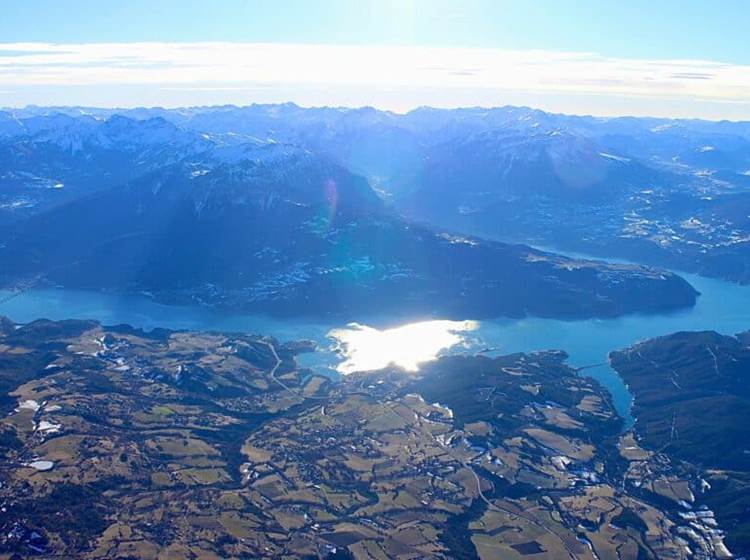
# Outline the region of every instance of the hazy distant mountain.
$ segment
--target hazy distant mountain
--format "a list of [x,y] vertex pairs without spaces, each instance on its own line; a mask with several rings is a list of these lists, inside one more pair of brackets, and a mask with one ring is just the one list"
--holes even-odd
[[[695,293],[687,283],[674,275],[637,267],[621,267],[565,259],[518,246],[442,234],[404,222],[390,210],[363,179],[336,162],[305,147],[218,132],[198,134],[157,117],[139,121],[119,116],[106,116],[105,120],[57,115],[24,118],[24,140],[35,159],[49,153],[48,169],[75,179],[78,173],[90,173],[88,187],[79,186],[67,202],[44,207],[6,227],[0,259],[5,284],[44,274],[44,281],[77,287],[150,292],[163,301],[196,301],[280,313],[348,313],[358,309],[411,313],[439,312],[456,316],[537,315],[576,316],[609,315],[633,311],[653,311],[693,304]],[[5,165],[6,173],[16,173],[21,164],[11,159]]]
[[78,107],[31,107],[8,110],[5,118],[0,113],[0,124],[8,116],[21,122],[34,117],[52,117],[59,114],[103,120],[115,115],[121,115],[138,121],[159,117],[190,130],[212,133],[230,133],[285,140],[297,137],[322,142],[329,138],[353,134],[378,136],[383,130],[391,129],[410,133],[423,145],[432,145],[491,130],[506,129],[543,133],[558,130],[578,136],[600,140],[603,145],[610,147],[618,146],[625,152],[644,157],[655,154],[668,159],[690,149],[736,143],[738,139],[750,140],[750,122],[706,121],[695,119],[676,119],[621,117],[597,117],[554,114],[526,107],[471,108],[451,109],[420,108],[403,115],[371,108],[303,108],[291,103],[274,105],[226,106],[193,107],[174,109],[153,108],[113,109]]
[[427,204],[438,210],[440,206],[453,208],[462,207],[464,211],[512,198],[542,196],[565,200],[602,200],[624,197],[633,189],[656,181],[659,173],[623,155],[610,153],[590,139],[555,130],[541,133],[502,129],[485,132],[461,140],[438,145],[428,151],[427,162],[405,187],[408,201],[417,205]]
[[18,119],[6,113],[0,113],[0,222],[11,221],[104,188],[110,187],[191,155],[213,149],[216,145],[200,134],[182,129],[159,117],[138,121],[117,115],[98,120],[88,115],[75,117],[60,113]]
[[750,123],[646,118],[603,118],[557,115],[523,107],[444,109],[422,108],[403,115],[371,109],[304,109],[292,104],[189,108],[180,110],[138,109],[124,112],[131,117],[142,119],[158,115],[191,131],[292,143],[323,154],[356,173],[361,174],[400,211],[412,218],[464,233],[479,234],[675,267],[744,282],[750,281],[750,193]]
[[[691,303],[690,289],[676,288],[674,297],[655,298],[628,285],[628,302],[610,285],[611,271],[587,266],[573,274],[568,265],[528,263],[529,249],[463,240],[460,235],[479,235],[675,267],[750,282],[750,196],[744,158],[750,133],[749,124],[626,118],[610,119],[556,115],[526,108],[419,109],[403,115],[371,109],[305,108],[287,104],[160,109],[29,108],[0,114],[0,224],[7,224],[3,250],[6,280],[43,271],[64,284],[155,291],[168,284],[161,298],[253,303],[255,307],[313,309],[318,293],[349,293],[335,307],[378,304],[385,295],[413,301],[414,310],[431,311],[436,299],[447,309],[477,308],[481,313],[606,314]],[[419,228],[397,218],[395,212],[425,224]],[[660,295],[663,291],[649,280],[643,285]],[[459,233],[440,237],[431,228]],[[51,263],[82,262],[57,269]]]

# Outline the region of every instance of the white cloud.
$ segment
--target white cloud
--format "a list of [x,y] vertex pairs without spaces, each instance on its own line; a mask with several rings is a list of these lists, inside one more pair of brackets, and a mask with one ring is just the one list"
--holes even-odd
[[[206,94],[213,94],[216,103],[233,102],[237,95],[262,90],[262,101],[283,101],[302,97],[320,104],[369,104],[401,110],[424,104],[450,105],[485,104],[489,101],[514,102],[528,98],[555,110],[615,114],[653,112],[663,114],[688,110],[707,113],[692,116],[750,116],[750,66],[698,60],[650,60],[609,58],[590,53],[438,47],[215,43],[121,43],[75,44],[15,43],[0,44],[0,89],[7,92],[0,97],[0,104],[21,104],[38,101],[33,91],[54,103],[81,103],[92,98],[92,88],[99,88],[103,104],[115,105],[104,98],[105,91],[111,95],[114,86],[127,87],[128,99],[120,98],[117,104],[138,105],[163,100],[165,105],[182,104],[191,99],[187,92],[196,92],[195,102],[206,102]],[[171,103],[167,92],[181,92],[178,103]],[[160,97],[154,94],[154,87],[165,93]]]

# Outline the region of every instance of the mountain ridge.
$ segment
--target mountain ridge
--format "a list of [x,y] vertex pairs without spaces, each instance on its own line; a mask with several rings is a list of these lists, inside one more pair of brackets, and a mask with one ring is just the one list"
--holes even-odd
[[[382,307],[421,314],[440,312],[453,316],[544,315],[574,317],[656,311],[694,304],[696,293],[685,281],[670,273],[639,267],[628,268],[561,258],[524,247],[443,234],[404,220],[369,186],[368,181],[326,153],[298,143],[219,136],[187,130],[159,118],[141,121],[111,116],[95,125],[86,117],[83,125],[97,143],[64,144],[48,167],[50,171],[76,169],[84,156],[90,187],[7,225],[4,245],[0,250],[5,285],[10,285],[41,274],[47,283],[83,288],[150,292],[166,302],[195,302],[240,307],[274,313],[338,313]],[[33,154],[49,154],[46,136]],[[71,187],[47,190],[53,197]],[[156,129],[156,141],[148,137]],[[126,137],[128,142],[111,142]]]

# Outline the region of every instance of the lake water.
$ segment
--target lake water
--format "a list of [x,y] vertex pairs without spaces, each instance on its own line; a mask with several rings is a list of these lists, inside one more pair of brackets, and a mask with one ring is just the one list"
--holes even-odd
[[[282,341],[298,339],[313,339],[321,345],[322,351],[300,357],[302,365],[322,370],[338,369],[343,373],[363,368],[379,367],[393,361],[412,369],[419,361],[429,359],[447,349],[475,351],[489,349],[488,353],[495,354],[562,348],[570,355],[569,364],[577,367],[605,363],[610,350],[624,348],[639,340],[683,330],[715,330],[724,334],[733,334],[750,329],[750,287],[683,273],[684,277],[702,294],[694,308],[659,316],[633,315],[618,318],[568,321],[530,317],[523,319],[504,319],[458,322],[437,320],[396,326],[386,317],[362,317],[355,326],[303,319],[278,319],[264,316],[235,314],[193,306],[168,306],[159,304],[144,296],[120,296],[94,292],[66,290],[31,290],[0,305],[0,313],[18,322],[27,322],[38,318],[59,319],[77,318],[95,319],[106,325],[125,323],[148,330],[155,327],[243,332],[271,335]],[[630,394],[620,378],[605,364],[585,370],[609,389],[619,412],[629,421]],[[337,341],[327,337],[333,328]]]

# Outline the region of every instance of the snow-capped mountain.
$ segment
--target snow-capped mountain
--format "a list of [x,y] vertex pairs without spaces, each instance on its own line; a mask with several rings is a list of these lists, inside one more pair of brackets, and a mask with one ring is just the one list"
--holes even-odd
[[[335,166],[371,184],[362,200],[368,208],[385,204],[405,216],[455,231],[537,243],[658,263],[666,262],[691,270],[710,269],[739,280],[750,279],[750,271],[743,263],[742,250],[750,233],[744,222],[750,213],[750,162],[748,158],[749,124],[640,118],[604,118],[557,115],[523,107],[444,109],[421,108],[404,115],[368,108],[302,108],[290,103],[278,105],[227,106],[166,109],[31,108],[0,112],[0,224],[16,222],[121,185],[152,181],[147,190],[158,191],[164,186],[163,176],[181,169],[185,176],[179,180],[190,200],[186,203],[205,212],[212,207],[273,207],[286,201],[307,208],[312,193],[325,197],[322,190],[305,191]],[[348,198],[336,200],[340,208]]]
[[621,196],[628,188],[649,186],[658,176],[657,172],[620,153],[612,153],[591,139],[558,130],[542,132],[501,129],[479,133],[459,140],[437,145],[427,151],[424,164],[404,190],[410,193],[411,202],[418,204],[432,203],[472,206],[493,203],[511,197],[543,195],[561,199],[598,199]]
[[132,180],[161,168],[184,161],[203,167],[240,162],[244,160],[279,159],[279,165],[283,167],[283,158],[295,153],[303,154],[305,150],[268,141],[251,140],[233,135],[208,134],[185,129],[157,116],[139,120],[117,115],[95,117],[88,114],[74,117],[64,113],[54,113],[20,118],[7,113],[0,113],[0,223],[43,211],[53,206]]
[[[197,131],[157,116],[139,120],[117,115],[70,115],[55,113],[17,119],[25,132],[3,144],[3,177],[14,177],[18,193],[39,192],[70,195],[38,206],[5,228],[0,255],[1,280],[7,284],[34,277],[65,286],[148,292],[163,301],[197,301],[274,313],[348,313],[361,308],[428,314],[436,309],[451,316],[542,315],[571,316],[612,315],[635,310],[646,311],[690,305],[696,297],[691,287],[676,275],[640,267],[623,267],[566,259],[523,247],[439,233],[403,220],[388,207],[363,177],[341,164],[343,153],[335,154],[346,138],[367,136],[362,127],[385,127],[378,112],[366,111],[342,114],[335,110],[320,110],[324,118],[350,123],[340,130],[330,123],[328,150],[316,151],[301,130],[272,138],[250,129]],[[29,170],[65,178],[66,184],[53,189],[34,187]],[[282,106],[278,112],[302,110]]]

